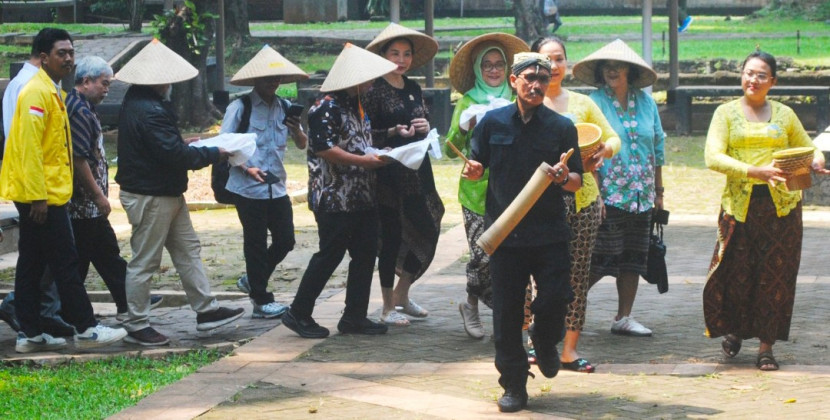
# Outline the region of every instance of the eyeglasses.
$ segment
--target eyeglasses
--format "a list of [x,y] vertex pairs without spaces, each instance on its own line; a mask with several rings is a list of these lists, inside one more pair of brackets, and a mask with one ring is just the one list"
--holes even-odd
[[493,63],[486,62],[482,62],[481,67],[482,71],[487,72],[494,71],[492,70],[504,71],[507,65],[503,62]]
[[766,73],[756,73],[752,71],[746,70],[744,72],[743,70],[743,75],[748,79],[752,79],[753,77],[759,82],[763,83],[767,82],[770,78],[770,76]]
[[538,82],[543,85],[550,83],[551,77],[547,75],[533,74],[524,74],[518,76],[526,81],[527,83],[532,84]]

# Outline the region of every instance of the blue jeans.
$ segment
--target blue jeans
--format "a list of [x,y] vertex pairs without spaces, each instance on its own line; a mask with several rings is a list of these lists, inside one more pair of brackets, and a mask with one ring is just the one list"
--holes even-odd
[[74,240],[71,223],[65,206],[48,206],[46,223],[36,224],[29,216],[31,204],[14,202],[20,216],[18,258],[15,280],[15,312],[22,331],[30,338],[41,334],[40,317],[40,304],[41,300],[40,283],[47,266],[50,271],[62,305],[61,316],[80,333],[97,324],[91,304],[78,271],[78,256]]

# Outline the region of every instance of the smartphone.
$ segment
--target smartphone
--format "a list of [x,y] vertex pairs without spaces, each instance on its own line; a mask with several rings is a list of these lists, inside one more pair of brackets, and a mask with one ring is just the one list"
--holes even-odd
[[280,181],[279,177],[274,174],[270,172],[265,172],[264,181],[265,183],[270,185],[278,183]]
[[285,124],[288,117],[300,117],[304,109],[304,106],[297,104],[291,104],[289,108],[286,110],[285,117],[283,121],[283,124]]

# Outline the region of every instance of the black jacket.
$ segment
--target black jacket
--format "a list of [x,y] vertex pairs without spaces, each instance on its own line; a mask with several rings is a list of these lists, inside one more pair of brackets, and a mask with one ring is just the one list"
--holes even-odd
[[122,190],[137,194],[159,196],[179,196],[187,190],[188,179],[187,171],[202,168],[219,161],[220,157],[218,147],[191,147],[185,144],[177,128],[175,115],[158,94],[148,86],[134,85],[128,89],[120,110],[118,138],[118,169],[115,179]]

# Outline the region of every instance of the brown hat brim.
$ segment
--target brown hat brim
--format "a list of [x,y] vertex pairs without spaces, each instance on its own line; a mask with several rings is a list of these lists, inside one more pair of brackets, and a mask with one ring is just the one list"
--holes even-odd
[[478,36],[465,43],[455,54],[450,64],[449,73],[451,84],[458,92],[464,93],[471,89],[475,84],[475,73],[473,69],[474,61],[482,48],[499,47],[504,51],[508,70],[512,65],[514,55],[520,52],[528,52],[530,49],[526,42],[515,36],[505,33],[491,33]]

